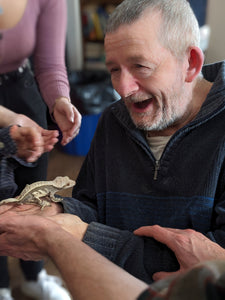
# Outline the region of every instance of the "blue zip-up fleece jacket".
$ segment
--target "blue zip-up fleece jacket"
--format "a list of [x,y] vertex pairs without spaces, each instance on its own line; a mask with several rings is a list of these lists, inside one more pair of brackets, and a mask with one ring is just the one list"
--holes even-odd
[[200,111],[194,120],[176,132],[166,146],[159,162],[156,162],[145,137],[145,133],[135,127],[123,102],[117,101],[105,110],[101,117],[89,152],[82,167],[73,191],[73,198],[65,198],[64,203],[64,211],[80,216],[83,221],[90,223],[83,240],[87,244],[109,259],[137,277],[149,283],[152,281],[152,273],[159,271],[174,271],[180,267],[173,253],[164,245],[148,237],[137,237],[131,232],[142,226],[158,224],[162,226],[182,229],[189,228],[194,229],[205,234],[214,241],[225,247],[225,61],[212,65],[204,66],[202,71],[205,78],[214,83]]

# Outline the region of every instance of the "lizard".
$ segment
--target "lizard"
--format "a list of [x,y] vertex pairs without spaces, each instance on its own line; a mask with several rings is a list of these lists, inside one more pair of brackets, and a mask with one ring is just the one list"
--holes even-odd
[[55,193],[58,191],[72,187],[75,185],[75,181],[70,179],[68,176],[57,176],[54,180],[46,181],[38,181],[31,184],[27,184],[20,194],[20,195],[15,198],[11,198],[5,199],[0,202],[0,205],[10,203],[16,202],[18,204],[35,204],[39,205],[42,209],[47,206],[51,206],[51,201],[54,202],[60,202],[64,199],[60,197],[55,197]]

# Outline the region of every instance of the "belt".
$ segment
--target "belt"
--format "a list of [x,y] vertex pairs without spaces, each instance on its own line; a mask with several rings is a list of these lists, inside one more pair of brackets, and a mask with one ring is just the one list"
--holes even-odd
[[0,86],[9,81],[18,79],[18,78],[22,77],[25,71],[29,69],[30,69],[30,67],[28,63],[27,62],[25,63],[16,70],[14,71],[2,74],[0,74]]

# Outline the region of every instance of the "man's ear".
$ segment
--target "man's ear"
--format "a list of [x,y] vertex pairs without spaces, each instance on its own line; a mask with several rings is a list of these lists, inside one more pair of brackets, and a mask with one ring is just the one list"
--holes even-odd
[[188,56],[188,67],[186,71],[186,76],[185,81],[188,82],[192,82],[198,75],[201,71],[203,65],[204,59],[204,55],[202,51],[199,47],[190,47],[187,54]]

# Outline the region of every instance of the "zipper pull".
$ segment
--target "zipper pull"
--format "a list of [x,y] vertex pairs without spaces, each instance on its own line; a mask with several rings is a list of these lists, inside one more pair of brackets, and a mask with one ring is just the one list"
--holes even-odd
[[160,165],[159,160],[156,160],[155,165],[154,175],[153,179],[156,180],[157,180],[158,171],[160,167]]

